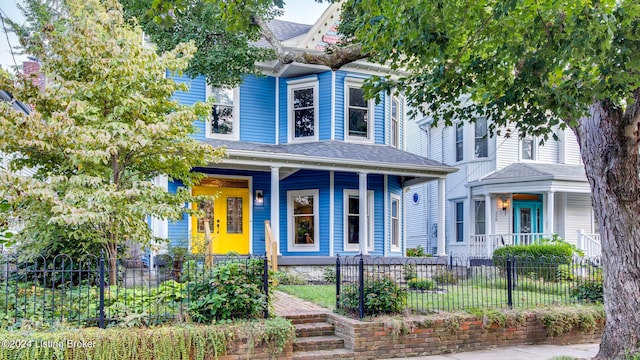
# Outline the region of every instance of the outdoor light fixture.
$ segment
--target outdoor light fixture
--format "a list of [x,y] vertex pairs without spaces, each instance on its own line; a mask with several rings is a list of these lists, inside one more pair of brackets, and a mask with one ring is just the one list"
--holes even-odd
[[498,197],[497,200],[497,206],[502,209],[505,214],[508,208],[509,208],[510,200],[508,197]]
[[256,190],[255,193],[255,205],[260,206],[262,206],[264,203],[264,197],[263,190]]

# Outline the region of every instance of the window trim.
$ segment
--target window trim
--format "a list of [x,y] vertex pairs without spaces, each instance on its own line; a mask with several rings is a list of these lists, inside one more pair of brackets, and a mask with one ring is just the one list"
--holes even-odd
[[351,136],[349,134],[349,99],[350,101],[349,92],[349,88],[357,88],[361,89],[365,81],[361,79],[345,79],[344,86],[344,137],[345,141],[354,142],[361,142],[370,143],[374,142],[375,137],[374,133],[375,129],[374,122],[375,124],[375,116],[373,103],[372,99],[366,100],[367,104],[368,119],[367,124],[367,137]]
[[[390,119],[390,145],[395,148],[400,149],[401,140],[400,133],[400,119],[402,118],[401,113],[401,105],[400,98],[395,96],[391,96]],[[398,104],[396,106],[397,112],[397,116],[394,117],[393,106],[394,102]],[[396,132],[394,135],[393,129],[395,123],[396,127]]]
[[[460,162],[464,161],[464,122],[460,122],[455,125],[454,132],[454,136],[455,158],[455,162]],[[460,150],[458,147],[459,142],[461,145]],[[457,136],[460,135],[460,138]]]
[[[454,230],[454,243],[459,244],[464,243],[464,201],[453,201],[454,223],[455,225]],[[462,219],[458,219],[458,206],[462,206]],[[461,224],[461,234],[458,234],[459,228]]]
[[[389,212],[391,222],[390,225],[390,240],[389,238],[390,250],[392,252],[400,252],[402,247],[402,235],[401,237],[402,220],[401,212],[402,208],[401,197],[395,194],[391,194],[390,207]],[[398,207],[398,211],[396,219],[398,224],[395,233],[394,232],[393,224],[394,220],[393,213],[393,205],[394,201],[397,201]],[[397,239],[398,243],[394,246],[393,242],[394,238],[394,235],[397,235]]]
[[[479,117],[475,119],[474,126],[474,140],[473,149],[474,159],[485,159],[489,158],[489,128],[488,119],[485,117]],[[486,156],[478,156],[476,151],[477,145],[479,139],[484,141],[487,144],[485,145],[486,151]],[[485,135],[479,138],[477,132],[477,127],[478,121],[484,121],[485,127]]]
[[[349,205],[348,200],[350,196],[357,196],[359,200],[359,189],[343,189],[343,239],[344,237],[343,246],[344,252],[356,252],[360,250],[359,241],[357,245],[349,244],[348,239],[348,227]],[[374,235],[375,228],[374,227],[374,190],[368,190],[367,193],[369,220],[368,218],[368,235]],[[375,251],[375,236],[368,236],[369,243],[367,245],[367,251]]]
[[[287,81],[287,113],[288,135],[288,143],[318,141],[319,137],[319,82],[316,76],[308,78]],[[305,89],[308,88],[313,88],[314,116],[314,136],[299,137],[297,139],[295,136],[294,112],[293,95],[295,90]]]
[[[239,140],[240,120],[240,108],[239,104],[240,100],[240,91],[239,87],[232,88],[233,94],[233,118],[234,120],[231,134],[217,134],[212,132],[210,126],[211,119],[209,114],[205,122],[205,137],[208,138],[220,139],[235,140]],[[206,89],[206,98],[207,100],[212,96],[213,92],[213,87],[207,84]],[[219,103],[213,102],[214,105]]]
[[[537,142],[535,137],[528,136],[519,140],[519,157],[521,161],[532,161],[530,162],[538,161],[538,149]],[[531,159],[526,159],[522,156],[524,148],[524,142],[527,141],[531,141],[532,143],[532,150]]]
[[[474,235],[487,235],[487,223],[486,204],[486,200],[484,199],[475,199],[473,200],[474,208]],[[478,203],[482,203],[481,208],[480,206],[481,212],[484,216],[484,219],[482,219],[482,223],[484,224],[484,233],[480,234],[479,232],[478,234]]]
[[[319,220],[320,216],[319,211],[319,189],[308,189],[306,190],[295,190],[287,191],[287,238],[288,252],[299,252],[320,251],[319,225]],[[293,201],[296,196],[313,196],[314,198],[313,212],[314,218],[314,244],[295,244],[295,240],[293,215]]]

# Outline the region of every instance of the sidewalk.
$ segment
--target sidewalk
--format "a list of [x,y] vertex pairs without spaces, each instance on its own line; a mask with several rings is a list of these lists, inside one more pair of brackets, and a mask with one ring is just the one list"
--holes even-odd
[[563,346],[555,345],[525,345],[502,348],[496,348],[487,350],[450,354],[407,358],[414,360],[513,360],[546,360],[564,357],[569,357],[577,359],[589,359],[595,356],[599,349],[599,344],[579,344],[575,345],[567,345]]

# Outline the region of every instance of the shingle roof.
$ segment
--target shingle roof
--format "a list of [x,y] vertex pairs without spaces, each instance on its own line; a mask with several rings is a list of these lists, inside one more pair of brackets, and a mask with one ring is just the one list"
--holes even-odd
[[586,177],[584,167],[580,165],[552,164],[526,163],[514,163],[502,169],[483,178],[482,181],[495,180],[521,179],[526,178],[544,178],[558,180],[577,180],[586,181]]
[[[295,23],[281,20],[273,19],[268,24],[269,27],[273,32],[276,37],[279,41],[283,41],[288,40],[307,33],[313,25]],[[262,39],[253,44],[259,47],[270,47],[270,44],[266,40]]]
[[387,145],[360,144],[334,140],[288,144],[275,145],[213,139],[209,139],[205,141],[215,147],[226,146],[230,155],[235,151],[245,151],[265,154],[269,153],[283,155],[289,155],[293,158],[302,160],[306,158],[320,159],[329,163],[333,161],[349,161],[360,162],[397,167],[401,166],[414,167],[433,167],[445,172],[453,172],[457,170],[447,165],[421,156],[400,150]]

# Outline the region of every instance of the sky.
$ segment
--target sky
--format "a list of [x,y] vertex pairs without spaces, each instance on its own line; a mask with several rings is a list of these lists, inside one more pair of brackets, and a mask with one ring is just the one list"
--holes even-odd
[[[319,3],[313,0],[287,0],[285,6],[284,16],[278,17],[283,20],[299,23],[312,24],[317,20],[329,5],[327,2]],[[9,38],[9,43],[7,41],[7,35],[2,28],[0,31],[0,66],[5,69],[10,69],[14,66],[14,61],[12,57],[9,44],[14,47],[18,44],[18,39],[12,34],[8,34]],[[21,14],[15,3],[21,3],[21,0],[0,0],[0,15],[8,17],[13,20],[22,19]],[[19,66],[23,61],[27,60],[26,56],[15,54],[15,60]]]

